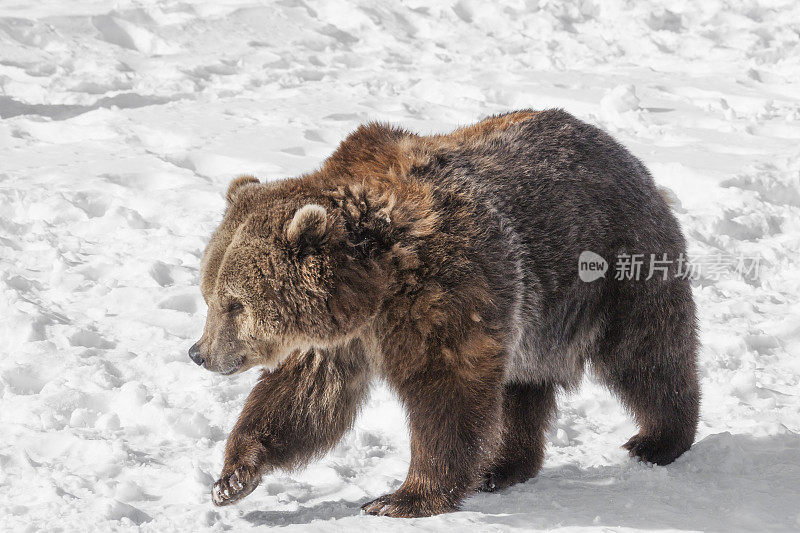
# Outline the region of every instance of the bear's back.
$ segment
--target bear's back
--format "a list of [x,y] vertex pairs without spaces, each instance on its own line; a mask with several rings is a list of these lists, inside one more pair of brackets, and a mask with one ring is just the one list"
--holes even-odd
[[592,251],[610,260],[622,251],[631,254],[667,253],[671,257],[685,252],[685,243],[678,224],[649,174],[640,161],[605,132],[557,109],[538,112],[519,112],[492,118],[477,125],[457,131],[450,136],[471,130],[470,134],[456,137],[460,142],[445,143],[437,155],[435,167],[425,172],[439,187],[456,190],[470,190],[477,200],[496,212],[515,231],[523,245],[526,267],[533,269],[546,290],[565,290],[577,280],[577,262],[581,251]]

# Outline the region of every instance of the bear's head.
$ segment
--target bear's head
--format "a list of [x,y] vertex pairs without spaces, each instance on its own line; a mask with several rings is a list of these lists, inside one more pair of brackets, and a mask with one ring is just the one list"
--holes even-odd
[[388,283],[378,261],[359,252],[360,242],[352,242],[353,219],[347,216],[343,197],[310,193],[301,187],[261,184],[252,176],[242,176],[232,181],[227,194],[227,207],[223,220],[208,243],[201,265],[201,291],[209,309],[202,338],[188,351],[192,360],[210,370],[228,375],[257,366],[273,368],[295,351],[315,347],[326,348],[348,340],[358,333],[375,313]]

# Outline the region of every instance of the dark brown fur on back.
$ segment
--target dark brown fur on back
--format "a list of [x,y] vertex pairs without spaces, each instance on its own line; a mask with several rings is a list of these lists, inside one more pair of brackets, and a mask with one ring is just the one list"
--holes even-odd
[[400,488],[363,506],[368,513],[392,516],[426,516],[456,509],[463,497],[476,489],[495,490],[533,477],[542,465],[546,430],[555,413],[555,391],[576,386],[586,364],[626,403],[642,429],[626,446],[641,459],[666,465],[688,448],[693,441],[699,401],[694,306],[687,281],[673,276],[635,281],[616,280],[610,276],[588,284],[578,280],[578,254],[589,249],[609,259],[619,253],[665,254],[673,260],[686,251],[680,228],[643,165],[605,133],[558,110],[537,112],[526,110],[490,118],[447,135],[424,137],[382,124],[367,124],[351,134],[315,173],[263,185],[250,176],[236,179],[229,188],[227,210],[205,253],[200,285],[210,309],[204,335],[189,353],[197,363],[226,375],[259,365],[267,368],[249,397],[228,442],[223,472],[213,491],[215,504],[229,504],[250,493],[267,470],[300,466],[332,447],[352,424],[372,378],[380,375],[396,390],[409,415],[412,454],[407,478]]

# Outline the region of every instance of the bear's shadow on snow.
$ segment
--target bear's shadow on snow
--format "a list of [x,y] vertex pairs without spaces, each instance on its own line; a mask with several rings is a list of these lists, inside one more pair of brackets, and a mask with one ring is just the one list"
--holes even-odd
[[[719,531],[793,528],[798,518],[796,506],[800,499],[800,434],[790,433],[761,438],[725,433],[710,435],[694,445],[691,450],[667,467],[657,467],[638,463],[633,460],[614,465],[585,468],[568,465],[544,469],[535,480],[495,493],[478,493],[465,501],[460,512],[448,516],[448,522],[458,522],[461,514],[468,525],[546,528],[576,526]],[[366,516],[359,517],[361,505],[372,498],[357,502],[330,501],[288,512],[272,511],[252,511],[243,517],[254,525],[306,524],[316,520],[373,520]],[[442,519],[435,517],[422,521]]]
[[252,511],[244,515],[244,519],[256,526],[274,526],[296,524],[306,524],[316,520],[332,520],[359,515],[361,511],[361,506],[372,498],[365,498],[359,502],[337,501],[326,501],[310,507],[304,507],[294,511]]
[[800,500],[800,434],[790,433],[760,438],[747,435],[733,435],[726,432],[707,436],[669,466],[661,467],[638,463],[633,460],[620,464],[583,469],[568,465],[555,468],[545,468],[535,480],[497,494],[473,496],[462,506],[462,510],[485,513],[474,521],[485,524],[546,528],[572,526],[721,531],[788,529],[796,528],[797,504]]

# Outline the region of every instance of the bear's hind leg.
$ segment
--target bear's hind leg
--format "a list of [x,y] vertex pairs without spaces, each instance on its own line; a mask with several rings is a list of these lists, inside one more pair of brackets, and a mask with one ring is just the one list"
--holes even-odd
[[486,491],[495,491],[517,483],[521,483],[535,476],[542,466],[546,441],[546,432],[556,412],[556,387],[549,383],[530,384],[526,383],[510,383],[505,385],[503,404],[503,442],[479,490]]
[[619,310],[613,319],[597,353],[591,360],[597,375],[621,400],[640,426],[640,432],[623,445],[634,456],[644,461],[661,465],[669,464],[689,448],[694,440],[698,418],[700,393],[696,364],[697,345],[694,308],[688,284],[681,284],[683,280],[677,281],[653,298],[628,299],[624,310]]

